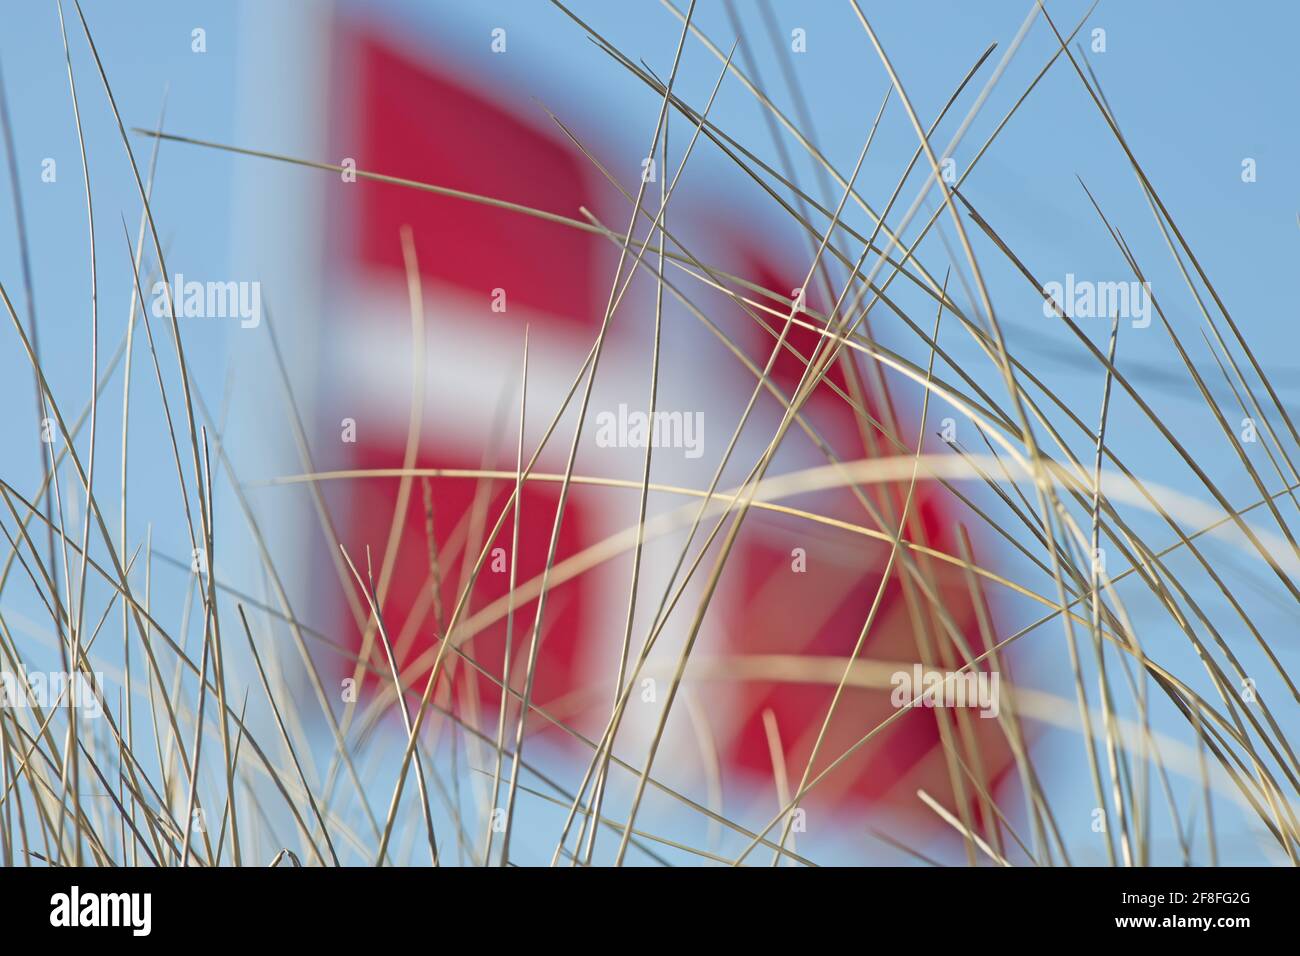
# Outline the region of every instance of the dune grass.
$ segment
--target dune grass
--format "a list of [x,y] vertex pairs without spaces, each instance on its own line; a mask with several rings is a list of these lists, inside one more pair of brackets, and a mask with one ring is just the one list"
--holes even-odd
[[[532,405],[524,340],[512,468],[417,468],[424,402],[425,303],[413,235],[402,234],[410,302],[414,383],[403,459],[385,470],[321,470],[271,319],[266,324],[284,392],[279,406],[302,468],[269,481],[244,481],[223,442],[223,425],[195,386],[171,287],[157,341],[143,291],[170,272],[150,197],[161,144],[222,151],[249,167],[287,163],[307,177],[344,166],[163,131],[125,125],[85,15],[63,21],[70,96],[80,135],[88,75],[75,69],[71,42],[82,40],[134,177],[140,208],[135,240],[122,220],[133,291],[122,341],[105,360],[99,272],[127,264],[97,262],[91,167],[81,138],[89,249],[89,400],[77,413],[46,375],[30,268],[24,257],[20,298],[0,281],[0,298],[35,384],[42,482],[33,488],[0,476],[6,555],[0,575],[0,670],[25,674],[31,657],[4,611],[12,591],[44,609],[65,670],[92,681],[102,720],[59,706],[0,707],[0,857],[5,865],[818,865],[817,840],[797,841],[793,815],[846,761],[913,713],[900,707],[845,748],[827,748],[827,732],[854,688],[887,692],[891,674],[914,663],[865,656],[887,583],[904,586],[920,655],[957,673],[1000,668],[1030,641],[1068,682],[1070,695],[1040,688],[1033,673],[1002,681],[998,728],[1015,768],[993,789],[964,715],[939,713],[944,766],[955,802],[918,789],[914,807],[960,838],[956,850],[910,825],[834,823],[862,862],[875,862],[880,845],[920,864],[1012,865],[1218,863],[1224,811],[1247,827],[1259,861],[1296,863],[1300,837],[1294,804],[1300,770],[1288,739],[1300,697],[1283,661],[1289,636],[1260,618],[1262,605],[1293,615],[1300,548],[1288,523],[1296,517],[1300,438],[1287,407],[1130,145],[1076,37],[1093,11],[1065,33],[1037,3],[1005,50],[984,49],[933,120],[919,116],[866,12],[850,0],[845,14],[881,67],[881,100],[852,170],[840,171],[816,146],[811,111],[792,74],[783,75],[798,116],[786,116],[760,82],[746,31],[776,29],[770,15],[731,12],[737,42],[724,50],[684,10],[662,0],[681,32],[664,79],[555,0],[556,9],[659,102],[645,155],[660,157],[661,181],[628,189],[550,109],[551,120],[629,203],[621,230],[584,208],[565,215],[359,168],[360,187],[424,191],[529,217],[612,244],[618,253],[599,332],[558,409]],[[1170,347],[1164,373],[1205,405],[1205,432],[1177,435],[1160,417],[1150,380],[1124,359],[1125,329],[1113,315],[1100,338],[1045,292],[1030,250],[1013,251],[967,180],[1049,70],[1070,73],[1112,136],[1117,160],[1129,169],[1186,288],[1159,290],[1150,331]],[[637,276],[655,286],[647,407],[657,408],[662,324],[669,315],[699,323],[754,381],[706,488],[658,483],[647,447],[639,480],[580,473],[576,465],[607,337]],[[882,547],[888,557],[849,654],[698,656],[695,645],[748,516],[777,515]],[[724,805],[706,732],[693,785],[670,784],[659,751],[670,718],[692,707],[686,688],[750,680],[832,688],[808,761],[785,767],[781,726],[766,716],[777,800],[764,812]],[[821,288],[824,311],[699,259],[668,210],[695,149],[717,150],[737,178],[760,189],[807,245],[802,288]],[[612,562],[627,562],[629,587],[617,669],[604,682],[542,707],[532,694],[553,589]],[[173,464],[191,547],[205,567],[189,577],[180,621],[158,619],[152,569],[177,560],[128,535],[128,434]],[[363,637],[359,652],[299,619],[283,572],[299,555],[260,527],[256,496],[309,494],[342,599]],[[1096,380],[1096,407],[1073,409],[1048,383],[1031,337],[1008,325],[986,278],[998,270],[1028,284]],[[421,506],[428,519],[432,616],[395,632],[383,614],[405,515]],[[374,529],[375,553],[353,554],[341,545],[323,488],[382,476],[397,488],[391,525]],[[1032,30],[1052,36],[1051,54],[955,179],[942,172]],[[636,502],[636,522],[562,559],[558,546],[572,489],[610,488]],[[529,483],[559,486],[544,572],[516,578],[520,502]],[[905,121],[918,140],[881,209],[866,201],[860,174],[884,120]],[[1101,815],[1064,819],[1026,723],[1071,733],[1071,777]],[[503,505],[456,517],[461,566],[432,534],[441,481],[510,488]],[[726,84],[743,87],[767,117],[782,169],[731,137],[713,99]],[[931,547],[918,531],[912,496],[920,481],[943,487],[967,518],[958,554]],[[642,677],[667,681],[668,692],[644,752],[615,745]],[[851,457],[821,434],[806,408],[813,392],[834,394],[857,418],[864,442]],[[1116,433],[1156,445],[1182,463],[1188,485],[1166,488],[1111,443]],[[957,625],[934,583],[937,565],[961,573],[979,615],[980,641]],[[488,604],[471,599],[498,535],[512,539],[508,594]],[[683,57],[714,57],[719,75],[706,103],[686,103],[674,84]],[[776,400],[781,418],[756,461],[740,461],[740,437],[760,400]],[[744,352],[715,313],[718,295],[771,341],[763,366]],[[662,595],[641,585],[647,545],[686,532]],[[216,554],[254,554],[267,594],[244,594],[220,579]],[[1147,273],[1102,203],[1081,181],[1081,197],[1136,282]],[[376,691],[341,703],[319,665],[323,654],[342,656]],[[518,858],[520,805],[552,807],[555,831],[528,835],[550,852]],[[855,522],[790,503],[819,489],[845,489],[862,509]],[[772,466],[792,430],[806,437],[826,463],[778,474]],[[576,766],[535,756],[531,732],[551,726],[584,754]],[[506,670],[497,674],[474,658],[474,636],[506,621]],[[457,706],[453,688],[463,674],[502,689],[499,708]],[[122,439],[117,462],[96,432],[120,372]],[[109,620],[121,623],[119,695],[101,683]],[[248,539],[217,541],[218,489],[237,505]],[[537,470],[543,451],[577,412],[562,472]],[[167,434],[132,434],[131,407],[157,400]],[[571,714],[595,706],[609,713],[595,737],[572,726]],[[783,355],[803,366],[792,392],[771,374]],[[252,674],[226,670],[231,640],[256,663]],[[650,658],[666,632],[682,650],[670,667]],[[412,627],[435,634],[429,650],[406,654]],[[933,438],[940,416],[958,420],[962,440]],[[1181,716],[1179,733],[1152,729],[1157,710]],[[98,488],[117,465],[117,515]],[[958,359],[954,337],[967,337],[985,364]],[[525,447],[525,420],[547,422],[540,445]],[[992,604],[1012,604],[1028,623],[1010,628]],[[794,329],[817,334],[811,356],[790,344]],[[27,250],[21,195],[14,186],[20,249]],[[1249,448],[1234,424],[1245,417],[1258,427]],[[0,112],[14,182],[14,133]],[[140,349],[154,375],[132,383]],[[139,167],[131,142],[150,145],[148,169]],[[456,601],[443,606],[441,582],[455,581]],[[1155,835],[1169,829],[1178,847],[1161,850]],[[395,710],[402,733],[379,733]],[[652,514],[650,493],[675,503]]]

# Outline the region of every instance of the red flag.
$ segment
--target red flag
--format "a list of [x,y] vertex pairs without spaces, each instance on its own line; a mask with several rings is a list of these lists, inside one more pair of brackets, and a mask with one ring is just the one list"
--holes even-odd
[[[427,306],[432,398],[420,440],[419,467],[513,470],[519,372],[523,324],[527,321],[540,382],[529,396],[530,417],[549,420],[599,330],[614,261],[609,240],[511,211],[387,184],[362,183],[337,192],[329,211],[341,284],[355,290],[327,329],[335,359],[328,400],[341,414],[358,407],[357,443],[343,446],[342,468],[397,468],[403,463],[411,333],[399,230],[412,227]],[[343,22],[337,27],[335,58],[351,81],[335,141],[362,169],[427,182],[578,218],[580,206],[626,217],[628,204],[612,205],[598,170],[565,139],[477,89],[473,81],[401,51],[389,38]],[[888,559],[888,542],[757,511],[748,517],[708,617],[723,636],[700,652],[739,656],[825,658],[843,664],[857,639]],[[482,485],[474,478],[437,478],[429,515],[418,480],[400,522],[400,545],[382,612],[404,667],[423,656],[412,683],[421,690],[445,620],[514,483],[513,475]],[[533,699],[563,719],[603,726],[627,597],[627,563],[614,562],[559,581],[548,598]],[[951,802],[950,768],[940,750],[942,721],[990,781],[1010,765],[994,721],[930,709],[908,714],[861,749],[817,791],[823,796],[913,802],[917,785]],[[797,784],[831,700],[835,684],[774,673],[738,681],[708,698],[708,716],[730,774],[763,781],[773,770],[764,712],[771,711],[792,781]],[[958,667],[957,656],[923,597],[907,594],[896,564],[862,657],[911,664],[924,641],[936,668]],[[398,478],[351,481],[335,500],[344,514],[341,536],[352,554],[369,546],[378,567],[394,512]],[[559,540],[560,563],[628,525],[627,491],[576,488],[569,499]],[[677,232],[708,234],[701,246],[720,251],[734,271],[769,289],[788,291],[797,279],[778,266],[779,251],[718,230],[715,220],[688,211],[673,214]],[[711,410],[741,408],[755,380],[704,335],[698,347],[672,353]],[[842,461],[860,458],[872,451],[845,399],[852,385],[838,362],[803,409]],[[507,623],[499,609],[509,578],[499,563],[483,569],[462,622],[495,605],[493,619],[462,648],[491,674],[501,676]],[[841,702],[813,770],[822,769],[892,712],[889,689],[852,688]],[[529,482],[523,495],[517,579],[522,584],[543,573],[559,485]],[[906,539],[946,553],[958,554],[955,502],[937,483],[922,481],[915,492]],[[917,558],[952,621],[976,651],[983,649],[968,578],[952,564]],[[635,346],[609,349],[600,376],[645,381],[649,338],[643,320],[634,327]],[[849,490],[800,497],[799,505],[843,521],[876,527]],[[727,328],[761,368],[775,340],[730,307]],[[782,449],[781,467],[804,468],[825,464],[825,457],[794,427]],[[513,673],[520,678],[537,601],[526,597],[515,608]],[[774,383],[790,396],[805,364],[783,352],[772,369]],[[572,427],[558,432],[538,469],[561,471]],[[765,395],[750,429],[770,436],[783,410]],[[905,490],[896,485],[865,492],[897,520]],[[498,694],[482,677],[471,686],[493,724]],[[796,326],[787,341],[807,359],[819,334]],[[734,423],[715,414],[710,449],[720,449]],[[511,553],[510,520],[488,546]],[[431,523],[442,585],[436,590],[428,531]],[[860,396],[871,415],[883,412],[869,392]],[[805,570],[792,566],[794,549],[804,550]],[[462,681],[455,700],[470,707]],[[347,622],[357,650],[362,632]],[[510,307],[493,309],[503,293]],[[765,317],[777,333],[782,320]]]

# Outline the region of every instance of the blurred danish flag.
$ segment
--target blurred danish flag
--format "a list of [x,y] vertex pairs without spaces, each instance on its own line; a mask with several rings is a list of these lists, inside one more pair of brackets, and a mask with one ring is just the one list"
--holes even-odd
[[[530,331],[524,459],[531,457],[597,339],[620,251],[610,238],[494,206],[365,180],[332,187],[326,211],[332,248],[323,405],[337,469],[402,468],[414,394],[411,317],[401,235],[410,227],[424,296],[423,396],[417,467],[498,473],[411,481],[403,500],[397,476],[332,484],[330,503],[349,554],[372,553],[377,578],[394,521],[399,536],[381,605],[407,686],[422,690],[444,629],[481,551],[490,551],[452,640],[487,672],[500,678],[505,661],[512,517],[490,535],[513,490],[525,325]],[[686,707],[675,707],[666,747],[694,767],[699,759],[694,713],[715,739],[729,787],[771,785],[774,729],[793,787],[804,770],[833,694],[835,677],[811,679],[788,662],[826,658],[836,676],[856,642],[889,557],[889,542],[757,509],[746,520],[707,614],[687,675]],[[627,230],[632,206],[534,103],[490,96],[472,75],[439,66],[407,42],[344,17],[331,28],[335,76],[332,146],[362,169],[444,186],[582,220],[584,208],[616,232]],[[627,487],[574,484],[564,512],[543,620],[533,700],[552,717],[598,735],[609,715],[632,584],[627,529],[635,526],[644,447],[604,447],[594,439],[599,414],[648,409],[657,253],[652,250],[609,327],[574,474],[628,480]],[[978,719],[974,710],[917,709],[855,751],[813,793],[865,805],[913,803],[919,786],[951,805],[956,798],[942,749],[940,720],[990,789],[1010,764],[998,721]],[[665,486],[707,489],[757,380],[717,337],[666,291],[658,409],[700,416],[703,455],[665,446],[654,449],[652,481]],[[703,262],[785,293],[801,282],[810,260],[753,211],[720,204],[721,189],[669,205],[668,225]],[[926,598],[895,567],[861,656],[872,660],[952,668],[961,660]],[[511,685],[520,689],[561,486],[557,480],[527,481],[521,500]],[[838,361],[805,406],[806,416],[842,461],[857,460],[887,446],[878,433],[866,434],[836,387],[879,415],[881,393],[861,369]],[[635,660],[670,580],[699,498],[655,492],[649,515],[682,512],[684,519],[645,544],[630,653]],[[717,544],[678,603],[643,673],[658,693],[636,691],[624,742],[654,724]],[[782,321],[760,311],[766,332],[729,299],[671,268],[667,276],[760,369],[767,361]],[[812,769],[820,771],[892,712],[889,688],[848,688]],[[449,654],[434,699],[491,733],[500,690]],[[949,491],[923,480],[916,489],[907,540],[957,555],[959,511]],[[916,558],[949,617],[972,648],[984,649],[970,582],[953,564]],[[742,435],[720,488],[735,488],[773,435],[784,409],[765,391]],[[870,528],[876,525],[848,489],[799,495],[797,507]],[[577,422],[579,389],[534,468],[543,475],[562,473]],[[798,427],[790,430],[769,475],[824,465],[827,459]],[[600,142],[583,144],[634,191],[643,168],[640,157]],[[906,488],[873,486],[864,492],[890,523],[900,514]],[[788,397],[805,365],[784,351],[773,365],[772,380]],[[337,625],[359,651],[366,629],[340,601]],[[795,325],[787,342],[807,359],[819,336]],[[565,741],[550,721],[530,716],[529,729]],[[355,441],[337,441],[342,420],[355,421]],[[657,209],[660,183],[647,183],[646,207]],[[622,532],[622,545],[611,552],[591,551]],[[694,538],[688,568],[715,517]],[[808,302],[823,311],[829,306],[810,290]]]

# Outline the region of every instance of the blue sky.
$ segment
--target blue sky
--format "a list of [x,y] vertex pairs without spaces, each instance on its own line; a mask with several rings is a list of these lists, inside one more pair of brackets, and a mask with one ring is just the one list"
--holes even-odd
[[[1294,107],[1300,72],[1294,50],[1300,7],[1280,1],[1226,9],[1220,2],[1101,2],[1080,38],[1089,45],[1093,27],[1105,29],[1105,51],[1088,55],[1133,150],[1287,403],[1297,398],[1294,305],[1286,294],[1300,248],[1300,202],[1293,167],[1300,145]],[[1077,181],[1081,178],[1132,246],[1197,359],[1214,369],[1197,331],[1201,323],[1124,157],[1068,64],[1059,61],[972,174],[964,190],[1039,277],[1124,275],[1123,263]],[[286,74],[305,69],[288,37],[257,32],[270,22],[291,31],[297,14],[320,9],[310,0],[266,0],[121,3],[87,0],[84,8],[127,126],[154,124],[166,90],[167,129],[219,142],[290,152],[301,146],[294,118],[327,108],[324,100],[286,103],[277,93]],[[17,150],[17,185],[25,206],[42,343],[52,382],[67,409],[78,410],[88,398],[90,265],[81,164],[55,4],[5,0],[0,56]],[[338,4],[347,15],[384,21],[413,47],[461,67],[487,89],[526,105],[533,96],[634,159],[655,120],[658,103],[549,3],[499,0],[472,4],[377,0]],[[255,230],[277,235],[284,212],[268,206],[249,212],[258,177],[271,175],[259,161],[169,143],[162,148],[153,208],[173,271],[217,275],[258,268]],[[842,171],[851,168],[889,81],[847,2],[776,0],[773,7],[783,43],[794,28],[806,31],[807,53],[790,58],[826,156]],[[997,41],[996,63],[1031,8],[1026,0],[863,3],[922,121],[927,123],[986,45]],[[66,10],[95,204],[102,354],[110,354],[124,333],[130,288],[122,219],[134,240],[140,207],[118,135],[73,8]],[[985,241],[974,240],[1001,321],[1042,362],[1041,373],[1086,421],[1095,417],[1101,383],[1095,368],[1071,362],[1081,351],[1044,322],[1034,294]],[[239,359],[252,340],[227,324],[189,326],[187,348],[199,388],[212,406],[247,415],[266,384]],[[37,473],[30,373],[7,320],[0,344],[0,459],[6,479],[30,488]],[[574,0],[573,9],[628,54],[666,71],[681,25],[657,0],[611,3]],[[183,525],[170,457],[163,446],[137,443],[131,487],[154,506],[133,513],[129,536],[138,541],[150,526],[161,551],[184,553]],[[1177,434],[1198,434],[1208,425],[1196,394],[1165,388],[1158,372],[1179,367],[1165,337],[1153,329],[1142,335],[1121,333],[1120,364],[1151,385],[1158,416]],[[1035,25],[955,155],[959,173],[1055,47],[1042,22]],[[895,99],[860,178],[865,196],[883,202],[917,139]],[[1150,479],[1190,493],[1198,489],[1185,467],[1123,426],[1133,407],[1120,401],[1111,440]],[[727,81],[713,110],[732,134],[771,162],[777,158],[760,107],[738,84]],[[792,104],[775,55],[749,0],[739,0],[764,80],[784,109]],[[0,193],[0,281],[18,304],[22,288],[10,190]],[[690,42],[677,87],[692,102],[703,101],[717,76],[718,60]],[[718,154],[702,150],[689,173],[698,194],[734,192],[735,170]],[[735,36],[724,3],[701,0],[696,22],[724,47]],[[936,138],[945,143],[992,69],[987,64]],[[993,370],[950,328],[944,339],[990,383]],[[1088,5],[1073,0],[1048,4],[1059,27],[1073,27]],[[116,486],[117,412],[99,433]],[[133,428],[160,427],[157,402],[140,401]],[[490,30],[507,29],[511,56],[490,56]],[[1242,500],[1253,490],[1238,467],[1224,486]],[[1226,452],[1207,442],[1204,465],[1218,477]],[[150,143],[132,136],[137,161],[147,164]],[[920,362],[925,354],[898,335],[892,342]],[[57,182],[41,181],[46,157],[57,161]],[[192,51],[194,29],[205,30],[206,53]],[[927,245],[931,272],[942,267],[933,238]],[[922,180],[913,176],[899,203],[909,204]],[[1241,180],[1245,159],[1255,160],[1256,181]],[[1261,620],[1287,620],[1264,604]],[[264,131],[273,141],[247,141],[251,130]],[[1103,342],[1107,329],[1095,320],[1094,341]]]

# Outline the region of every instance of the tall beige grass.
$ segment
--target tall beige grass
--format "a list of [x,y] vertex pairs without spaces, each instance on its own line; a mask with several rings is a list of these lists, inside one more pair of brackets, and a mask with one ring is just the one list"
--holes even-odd
[[[1037,5],[1005,51],[984,50],[935,118],[920,117],[869,18],[855,0],[846,9],[881,68],[884,96],[852,171],[839,170],[815,145],[809,109],[793,78],[794,118],[759,83],[745,32],[775,29],[770,16],[731,13],[739,45],[725,48],[669,0],[662,4],[682,25],[669,74],[662,79],[555,0],[556,9],[658,98],[649,154],[661,157],[663,180],[628,190],[555,114],[556,124],[628,200],[626,225],[604,223],[587,209],[562,215],[366,169],[357,180],[493,206],[609,241],[620,253],[600,331],[561,408],[529,406],[524,346],[514,470],[415,468],[422,402],[414,395],[406,460],[382,471],[318,471],[273,324],[269,337],[286,390],[280,409],[303,462],[300,472],[254,487],[224,448],[222,424],[194,386],[174,302],[159,330],[150,324],[143,290],[168,273],[162,231],[149,201],[160,143],[226,151],[249,165],[289,163],[307,177],[342,166],[163,132],[126,128],[85,16],[67,19],[68,81],[79,133],[84,109],[107,109],[115,119],[141,202],[135,241],[123,222],[133,291],[124,339],[104,362],[97,273],[127,266],[90,260],[91,401],[75,410],[46,377],[29,268],[19,297],[0,284],[0,298],[34,376],[39,420],[49,419],[56,440],[39,444],[43,481],[34,489],[0,477],[6,552],[0,586],[38,597],[66,669],[93,680],[104,719],[92,722],[63,707],[0,708],[0,847],[5,865],[513,865],[522,806],[551,807],[561,826],[541,835],[550,864],[818,865],[816,841],[797,844],[792,814],[852,755],[912,713],[900,708],[845,750],[827,749],[826,730],[853,688],[887,689],[900,663],[863,656],[887,581],[904,581],[937,659],[994,668],[1024,642],[1048,646],[1073,696],[1006,680],[998,726],[1016,766],[1010,784],[991,793],[961,721],[941,721],[945,764],[957,805],[919,790],[915,807],[960,837],[959,859],[972,865],[1061,865],[1103,856],[1112,865],[1219,862],[1219,806],[1245,822],[1261,861],[1297,862],[1297,762],[1288,740],[1300,699],[1266,622],[1258,621],[1261,598],[1293,615],[1300,548],[1293,535],[1299,435],[1284,402],[1132,149],[1083,53],[1070,48],[1092,11],[1066,33]],[[1030,253],[1011,249],[965,182],[1049,70],[1073,76],[1113,137],[1116,159],[1131,169],[1190,295],[1172,311],[1173,289],[1153,303],[1172,369],[1203,401],[1215,433],[1180,436],[1163,423],[1150,390],[1126,368],[1118,316],[1103,349],[1062,303],[1049,302],[1096,381],[1096,407],[1072,409],[1040,374],[1033,343],[1004,324],[985,276],[1004,269],[1042,296]],[[584,422],[606,339],[636,274],[656,283],[650,403],[654,408],[665,302],[703,324],[753,378],[753,391],[708,488],[653,482],[648,449],[640,481],[576,471],[581,430],[556,435],[572,406]],[[888,546],[888,562],[849,656],[695,656],[696,638],[744,522],[753,512],[776,514]],[[657,774],[656,754],[683,686],[762,679],[835,688],[807,765],[782,767],[781,728],[769,720],[778,806],[757,820],[721,803],[709,776],[688,793]],[[824,313],[697,259],[669,214],[680,174],[696,148],[721,151],[736,177],[758,185],[808,241],[807,285],[820,284],[832,306]],[[618,559],[632,569],[617,671],[579,696],[609,708],[605,729],[593,739],[532,697],[547,597],[555,587]],[[192,576],[180,621],[156,616],[152,567],[167,557],[126,534],[130,405],[158,401],[168,433],[141,437],[173,463],[193,550],[256,555],[269,598],[237,593],[214,572]],[[456,603],[435,608],[432,650],[406,657],[382,610],[402,518],[410,507],[436,508],[440,481],[499,482],[512,489],[504,508],[484,514],[483,547],[456,566],[431,545],[430,582],[456,581]],[[296,616],[281,569],[295,557],[260,529],[251,492],[311,495],[343,600],[366,638],[358,654]],[[471,610],[470,595],[499,533],[520,547],[517,502],[526,481],[560,486],[545,572],[511,584],[506,598]],[[385,549],[357,555],[340,547],[322,490],[325,484],[381,476],[400,480],[392,526],[374,530]],[[952,184],[941,168],[1032,29],[1054,37],[1051,54]],[[603,485],[638,501],[638,522],[562,561],[556,549],[570,489]],[[1073,734],[1072,772],[1106,822],[1062,817],[1025,722]],[[904,118],[918,138],[883,209],[868,204],[858,178],[885,115]],[[909,504],[919,481],[943,483],[972,517],[956,555],[920,543]],[[1013,632],[981,613],[981,646],[953,624],[932,582],[937,563],[962,572],[978,609],[997,599],[1038,616]],[[766,114],[786,164],[778,170],[729,135],[712,97],[725,85],[743,87]],[[690,533],[646,634],[634,627],[644,546],[685,528]],[[805,412],[817,386],[833,388],[871,437],[856,461],[837,456]],[[670,692],[645,753],[613,746],[640,677],[665,679]],[[724,468],[759,397],[775,397],[785,414],[740,484],[723,484]],[[1196,493],[1162,487],[1107,442],[1121,428],[1182,461]],[[922,830],[873,824],[841,836],[868,863],[881,849],[933,864]],[[720,292],[773,340],[765,366],[753,362],[700,304]],[[471,719],[447,701],[458,668],[505,687],[500,710]],[[529,727],[554,726],[586,754],[584,771],[561,776],[529,747]],[[322,653],[344,654],[380,691],[340,707],[318,665]],[[473,658],[472,637],[504,619],[523,672],[494,674]],[[708,102],[689,104],[674,87],[685,56],[716,58],[718,78]],[[856,522],[795,507],[799,495],[823,488],[847,488],[863,508]],[[1256,495],[1235,501],[1212,478],[1204,456],[1226,445]],[[775,451],[793,430],[810,437],[826,464],[776,474]],[[867,409],[890,390],[920,395],[920,435]],[[224,485],[246,521],[247,541],[217,541],[213,502]],[[414,244],[405,234],[414,354],[423,354],[424,303]],[[1081,193],[1137,282],[1145,269],[1087,187]],[[24,641],[0,612],[0,671],[25,672]],[[95,677],[120,624],[123,694],[111,694]],[[975,441],[926,450],[940,407]],[[974,559],[973,534],[995,540],[1024,573]],[[789,394],[770,375],[782,352],[799,357],[805,372]],[[685,638],[673,667],[651,662],[651,650],[669,628]],[[117,457],[95,436],[98,422],[120,411],[124,434]],[[915,335],[920,363],[875,336],[882,315],[898,336]],[[939,339],[970,338],[988,367],[966,368]],[[543,446],[568,439],[563,472],[537,471]],[[1177,734],[1151,727],[1155,708],[1171,706],[1184,720]],[[928,306],[915,316],[889,294],[897,279]],[[121,500],[105,502],[95,483],[116,466]],[[542,447],[525,447],[523,419],[547,421]],[[85,175],[88,245],[103,228]],[[811,357],[789,345],[795,327],[820,336]],[[375,731],[395,707],[405,731],[397,742]],[[1244,416],[1258,423],[1258,444],[1247,449],[1234,426]],[[74,70],[72,45],[84,39],[95,71]],[[246,643],[255,666],[249,675],[226,670]],[[681,499],[670,512],[648,513],[651,492]],[[934,243],[929,235],[951,241],[951,262],[934,262]],[[802,183],[790,152],[816,168],[815,184]],[[847,392],[825,377],[836,362],[850,371]],[[266,640],[270,624],[291,637],[292,654]],[[153,149],[147,169],[138,167],[131,136]],[[516,607],[537,601],[532,627],[515,622]],[[1153,837],[1171,826],[1178,848],[1164,853]],[[66,519],[72,495],[84,503],[80,526]],[[153,381],[132,380],[136,359],[149,364]],[[961,117],[943,149],[932,136]],[[1104,569],[1091,557],[1103,546],[1116,558]],[[311,728],[323,728],[331,747],[323,756]],[[120,408],[108,385],[123,371]]]

